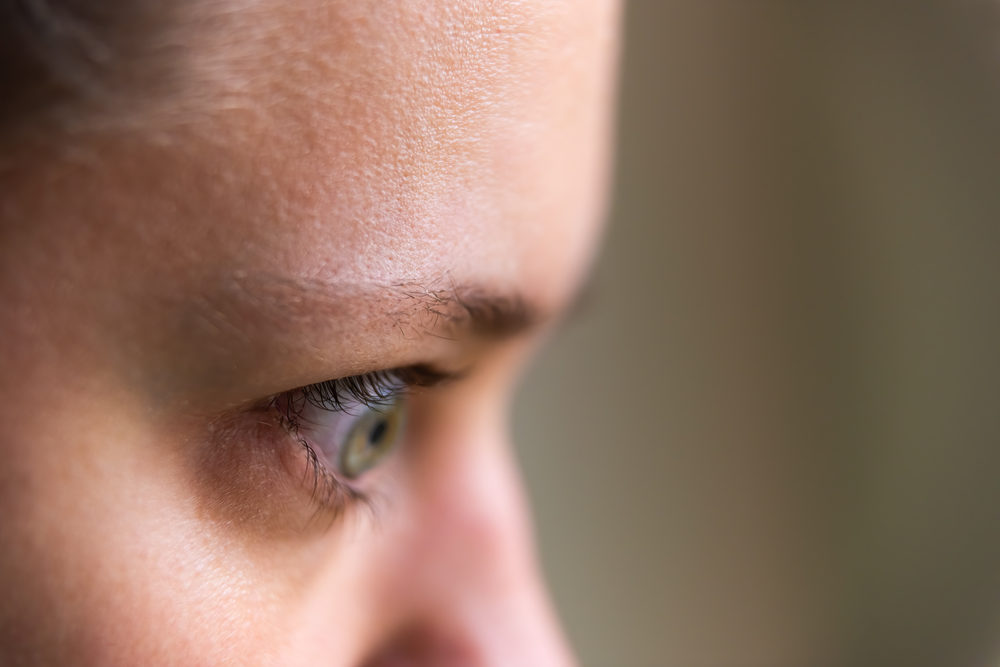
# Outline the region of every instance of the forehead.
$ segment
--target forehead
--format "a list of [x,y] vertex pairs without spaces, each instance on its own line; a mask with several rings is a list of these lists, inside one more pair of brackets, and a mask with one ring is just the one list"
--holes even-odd
[[191,72],[202,92],[193,98],[205,113],[186,128],[192,138],[179,166],[173,154],[160,163],[188,214],[180,220],[202,244],[200,259],[237,270],[264,266],[277,275],[292,272],[311,279],[379,284],[450,282],[500,285],[509,290],[529,291],[541,302],[557,302],[571,289],[590,252],[603,201],[611,41],[615,22],[610,8],[572,3],[280,3],[227,19],[196,42]]

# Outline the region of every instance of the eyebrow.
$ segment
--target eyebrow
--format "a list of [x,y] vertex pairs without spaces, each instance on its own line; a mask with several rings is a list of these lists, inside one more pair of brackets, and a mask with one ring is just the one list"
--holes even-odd
[[505,293],[491,292],[486,288],[465,286],[453,286],[443,290],[404,290],[405,297],[412,299],[418,312],[422,310],[453,334],[469,333],[479,338],[492,339],[504,339],[514,337],[535,327],[544,319],[540,309],[530,304],[521,293]]
[[389,324],[407,336],[427,334],[447,338],[473,337],[490,340],[501,340],[515,337],[538,326],[550,316],[520,292],[471,284],[450,284],[432,288],[425,282],[401,282],[389,285],[368,285],[266,275],[238,273],[208,299],[210,310],[232,326],[233,315],[240,320],[262,318],[287,327],[297,325],[327,328],[332,321],[357,322],[386,317]]
[[[259,271],[237,271],[192,277],[191,291],[170,289],[153,296],[146,290],[135,296],[150,305],[164,301],[151,312],[162,312],[165,320],[150,319],[159,336],[156,357],[168,365],[156,365],[147,383],[159,402],[190,394],[196,388],[216,401],[223,397],[236,403],[247,398],[247,392],[271,393],[285,385],[307,384],[329,377],[348,377],[387,367],[401,368],[432,360],[441,350],[419,353],[412,347],[417,340],[495,343],[527,333],[574,313],[588,283],[567,306],[550,307],[519,290],[499,284],[478,284],[474,281],[420,280],[391,284],[361,283]],[[143,364],[128,361],[129,369]]]

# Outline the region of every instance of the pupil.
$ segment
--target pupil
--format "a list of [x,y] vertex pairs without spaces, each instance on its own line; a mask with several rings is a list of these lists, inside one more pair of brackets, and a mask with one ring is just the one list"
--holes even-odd
[[383,436],[384,436],[387,429],[387,423],[385,419],[380,419],[373,427],[370,433],[369,438],[371,444],[377,445]]

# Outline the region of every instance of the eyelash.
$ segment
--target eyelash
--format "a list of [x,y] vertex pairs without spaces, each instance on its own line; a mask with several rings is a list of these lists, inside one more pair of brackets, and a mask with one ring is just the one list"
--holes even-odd
[[413,388],[434,386],[459,377],[457,373],[446,373],[423,364],[406,367],[379,371],[320,382],[302,387],[275,396],[270,400],[271,408],[277,412],[279,423],[306,451],[311,497],[318,508],[328,510],[334,518],[355,504],[372,507],[372,500],[369,494],[345,482],[324,464],[316,450],[300,432],[301,416],[307,405],[332,412],[347,413],[346,403],[358,403],[370,407],[389,402],[409,393]]

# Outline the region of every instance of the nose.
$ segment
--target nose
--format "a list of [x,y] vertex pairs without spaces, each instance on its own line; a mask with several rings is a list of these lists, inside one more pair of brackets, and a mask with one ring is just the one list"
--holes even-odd
[[366,663],[365,667],[427,666],[460,667],[524,666],[563,667],[575,664],[551,605],[535,559],[527,508],[509,446],[486,447],[438,466],[438,484],[428,488],[416,548],[421,557],[411,563],[407,587],[419,589],[419,603],[394,636]]

